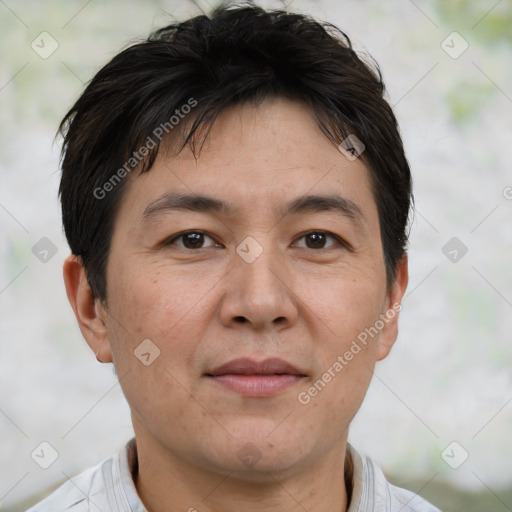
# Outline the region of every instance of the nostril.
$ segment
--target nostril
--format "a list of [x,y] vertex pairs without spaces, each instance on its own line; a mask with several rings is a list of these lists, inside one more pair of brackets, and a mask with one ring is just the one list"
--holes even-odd
[[242,316],[238,316],[234,318],[236,319],[235,320],[240,323],[243,323],[247,321],[248,320],[244,317]]

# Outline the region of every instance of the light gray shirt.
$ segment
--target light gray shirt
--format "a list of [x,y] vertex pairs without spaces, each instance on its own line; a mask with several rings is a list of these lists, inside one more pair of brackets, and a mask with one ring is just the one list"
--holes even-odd
[[[147,512],[137,493],[132,477],[132,469],[130,465],[130,452],[133,453],[133,440],[131,440],[121,452],[88,469],[64,484],[46,498],[31,508],[26,512]],[[414,493],[394,486],[387,481],[381,469],[369,458],[360,456],[349,444],[347,448],[353,461],[353,483],[352,496],[348,512],[442,512]]]

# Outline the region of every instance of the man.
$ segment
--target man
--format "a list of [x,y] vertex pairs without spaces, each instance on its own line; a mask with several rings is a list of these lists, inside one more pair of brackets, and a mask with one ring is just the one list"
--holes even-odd
[[347,443],[348,428],[367,391],[375,363],[387,356],[396,338],[401,301],[407,285],[406,228],[412,198],[410,173],[393,113],[383,97],[381,74],[358,58],[345,33],[301,15],[244,5],[217,8],[208,16],[200,16],[164,28],[120,53],[97,74],[60,125],[64,138],[60,193],[65,232],[73,254],[64,263],[65,288],[82,333],[99,361],[113,363],[131,411],[135,437],[123,451],[72,479],[30,511],[87,510],[172,512],[279,511],[341,512],[438,510],[414,494],[389,484],[380,469]]

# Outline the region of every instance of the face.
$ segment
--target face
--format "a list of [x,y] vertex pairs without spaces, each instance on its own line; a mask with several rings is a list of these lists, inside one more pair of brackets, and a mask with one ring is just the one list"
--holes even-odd
[[[364,398],[375,362],[386,356],[396,337],[398,306],[405,287],[405,265],[399,268],[395,285],[387,289],[377,209],[370,185],[370,174],[361,159],[349,160],[321,133],[307,107],[292,101],[274,100],[257,107],[239,105],[221,113],[196,160],[188,148],[173,157],[160,153],[151,171],[133,179],[126,190],[116,220],[107,269],[107,296],[106,331],[102,347],[108,346],[130,408],[138,441],[174,458],[219,473],[237,472],[247,479],[261,478],[265,472],[293,472],[316,464],[321,458],[344,450],[348,426]],[[176,195],[209,197],[204,201],[177,199]]]

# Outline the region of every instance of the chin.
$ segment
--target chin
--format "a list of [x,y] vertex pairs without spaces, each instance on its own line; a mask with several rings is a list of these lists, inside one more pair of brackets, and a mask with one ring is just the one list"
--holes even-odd
[[306,465],[307,454],[303,451],[305,446],[292,437],[269,440],[264,438],[260,433],[259,438],[255,439],[248,436],[236,438],[237,440],[216,453],[215,460],[211,460],[216,468],[222,473],[230,474],[230,478],[234,478],[243,481],[255,483],[275,483],[276,479],[287,476],[300,471],[301,467]]

